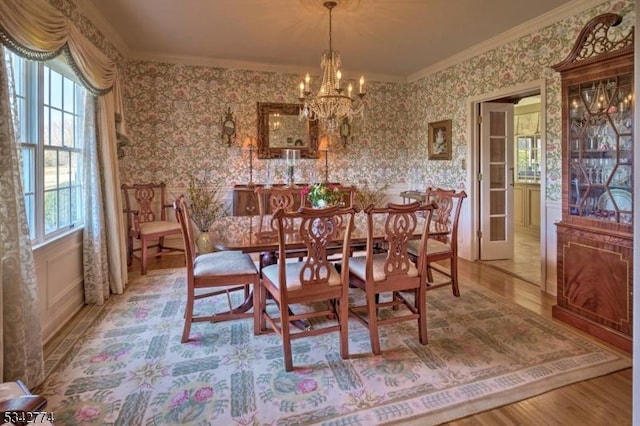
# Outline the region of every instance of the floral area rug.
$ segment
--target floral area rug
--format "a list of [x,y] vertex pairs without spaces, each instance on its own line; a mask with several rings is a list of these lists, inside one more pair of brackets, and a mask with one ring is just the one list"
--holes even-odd
[[[405,322],[380,328],[382,356],[371,355],[368,331],[352,318],[350,322],[350,360],[340,359],[338,335],[332,333],[293,341],[295,372],[284,372],[281,340],[274,334],[254,336],[251,319],[212,323],[196,323],[192,328],[192,343],[180,344],[186,289],[186,273],[183,268],[153,271],[131,282],[124,295],[113,296],[97,315],[93,324],[76,335],[75,343],[66,342],[52,352],[48,378],[38,391],[49,400],[47,409],[54,412],[57,424],[174,425],[370,425],[413,421],[420,425],[437,424],[527,398],[561,386],[631,367],[631,359],[606,349],[479,286],[462,282],[460,299],[444,289],[427,293],[429,345],[419,344],[416,323]],[[226,300],[201,304],[200,309],[226,308]]]

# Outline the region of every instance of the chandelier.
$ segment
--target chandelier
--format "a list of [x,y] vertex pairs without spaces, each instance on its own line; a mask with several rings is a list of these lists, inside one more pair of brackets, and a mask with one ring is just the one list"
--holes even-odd
[[312,121],[320,120],[326,130],[331,132],[336,131],[345,119],[349,121],[357,114],[361,114],[364,106],[362,99],[365,95],[363,90],[364,80],[363,76],[360,77],[358,95],[354,94],[353,84],[349,83],[346,92],[341,86],[342,75],[340,69],[341,61],[339,52],[332,49],[332,9],[337,5],[337,1],[327,1],[322,4],[329,10],[329,50],[324,51],[321,58],[322,76],[322,83],[317,94],[313,95],[310,89],[310,76],[308,72],[300,85],[299,99],[303,105],[300,111],[300,119],[305,118]]

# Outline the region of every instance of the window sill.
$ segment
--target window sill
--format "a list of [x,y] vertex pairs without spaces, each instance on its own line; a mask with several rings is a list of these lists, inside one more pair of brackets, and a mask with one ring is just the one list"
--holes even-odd
[[32,245],[33,252],[39,250],[68,238],[71,236],[83,231],[84,227],[81,225],[57,235],[54,237],[44,242]]

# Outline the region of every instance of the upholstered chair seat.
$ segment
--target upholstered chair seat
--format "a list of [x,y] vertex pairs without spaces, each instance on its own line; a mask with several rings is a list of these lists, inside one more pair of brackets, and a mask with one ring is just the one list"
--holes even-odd
[[[387,277],[385,270],[386,253],[373,254],[373,281],[384,281]],[[350,259],[350,270],[352,274],[364,281],[366,278],[366,256],[357,256]],[[419,272],[415,265],[412,261],[408,260],[407,263],[408,270],[406,274],[409,277],[418,277]],[[419,240],[415,240],[417,244],[415,245],[419,248]]]

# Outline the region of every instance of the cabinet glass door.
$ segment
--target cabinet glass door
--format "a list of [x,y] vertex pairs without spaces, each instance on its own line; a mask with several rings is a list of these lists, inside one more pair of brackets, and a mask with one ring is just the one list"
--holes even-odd
[[569,129],[569,215],[627,224],[632,224],[633,136],[632,130],[633,110],[632,73],[611,78],[598,80],[569,86],[568,91],[570,128]]

